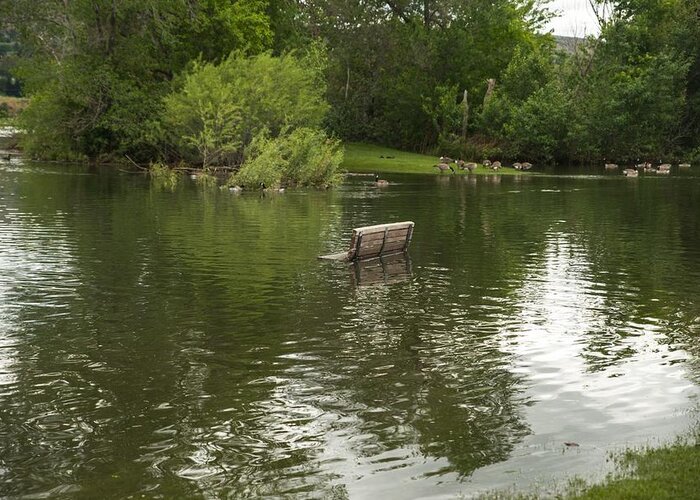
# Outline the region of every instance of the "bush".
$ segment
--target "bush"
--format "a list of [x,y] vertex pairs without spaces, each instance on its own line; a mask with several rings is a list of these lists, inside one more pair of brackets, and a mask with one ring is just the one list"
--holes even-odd
[[277,187],[284,185],[320,186],[337,184],[341,179],[338,169],[343,157],[343,151],[339,141],[328,138],[323,131],[307,128],[299,128],[289,132],[284,132],[277,137],[271,137],[269,131],[264,130],[257,135],[246,150],[246,155],[248,159],[237,173],[231,176],[228,183],[256,187],[263,183],[268,187]]
[[187,158],[206,166],[216,164],[236,165],[243,163],[245,150],[264,129],[271,138],[278,136],[282,131],[299,127],[319,127],[325,117],[328,107],[324,99],[325,89],[319,76],[323,70],[323,57],[313,50],[310,56],[301,57],[291,54],[280,57],[264,54],[248,58],[234,53],[220,65],[197,63],[185,77],[183,87],[165,98],[165,122],[171,141],[182,158]]
[[159,162],[150,164],[149,168],[149,172],[152,185],[158,189],[172,191],[178,184],[181,178],[181,174],[164,164]]

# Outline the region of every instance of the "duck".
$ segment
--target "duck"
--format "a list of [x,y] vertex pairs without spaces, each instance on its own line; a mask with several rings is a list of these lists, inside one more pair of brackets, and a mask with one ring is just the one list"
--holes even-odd
[[623,170],[623,174],[628,177],[638,177],[639,173],[636,169],[629,168]]
[[376,174],[374,175],[375,181],[375,185],[378,187],[384,187],[389,186],[389,182],[387,180],[381,179],[380,179],[378,174]]
[[272,188],[268,188],[262,180],[259,185],[261,190],[264,192],[268,192],[283,193],[286,189],[283,187]]
[[446,163],[440,163],[436,165],[434,165],[434,168],[437,168],[440,172],[441,173],[447,171],[448,169],[452,171],[452,173],[455,173],[454,168],[450,165]]

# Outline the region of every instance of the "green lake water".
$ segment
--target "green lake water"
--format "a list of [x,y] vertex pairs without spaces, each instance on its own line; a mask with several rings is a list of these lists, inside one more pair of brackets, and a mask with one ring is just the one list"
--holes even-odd
[[[700,376],[700,176],[675,172],[670,177],[574,176],[386,176],[392,185],[379,191],[368,177],[350,177],[339,189],[289,191],[281,195],[242,194],[203,188],[186,178],[174,191],[150,182],[147,177],[105,169],[28,163],[0,161],[0,497],[129,498],[455,498],[498,488],[543,486],[572,477],[598,478],[608,470],[607,453],[628,447],[664,444],[697,425]],[[345,249],[352,227],[411,219],[417,224],[408,257],[354,266],[316,260],[316,256]]]

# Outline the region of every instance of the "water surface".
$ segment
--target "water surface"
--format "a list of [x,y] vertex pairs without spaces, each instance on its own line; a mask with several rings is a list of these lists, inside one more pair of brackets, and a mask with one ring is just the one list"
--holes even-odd
[[[215,497],[450,498],[500,487],[526,488],[573,476],[598,477],[605,469],[606,452],[630,446],[664,443],[696,423],[700,376],[700,178],[692,175],[631,179],[614,176],[388,176],[391,186],[378,191],[367,177],[353,177],[337,190],[235,195],[185,182],[172,191],[141,176],[105,169],[23,163],[16,158],[0,164],[0,493],[12,497]],[[417,222],[409,257],[357,267],[317,261],[315,256],[344,249],[352,227],[401,220]]]

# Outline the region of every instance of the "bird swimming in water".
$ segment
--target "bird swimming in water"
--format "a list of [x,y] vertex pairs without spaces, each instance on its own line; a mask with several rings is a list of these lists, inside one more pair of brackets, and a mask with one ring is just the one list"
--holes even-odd
[[378,174],[375,173],[375,185],[378,187],[385,187],[389,185],[389,183],[387,180],[381,179],[380,179]]

